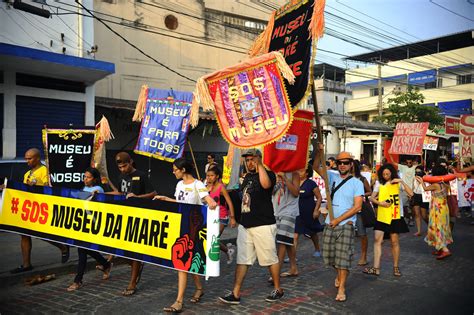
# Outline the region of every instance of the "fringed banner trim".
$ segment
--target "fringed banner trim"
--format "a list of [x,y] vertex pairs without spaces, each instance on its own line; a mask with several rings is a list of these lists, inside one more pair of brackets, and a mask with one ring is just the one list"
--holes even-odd
[[105,116],[102,116],[101,120],[96,124],[96,129],[98,129],[99,135],[102,141],[107,142],[111,140],[111,139],[115,139],[115,138],[110,128],[109,122]]
[[324,33],[325,24],[324,11],[326,0],[315,0],[313,10],[313,12],[310,24],[308,28],[313,40],[318,39],[322,37]]
[[146,108],[146,104],[148,95],[148,86],[146,85],[142,85],[140,93],[137,102],[134,114],[132,121],[140,121],[143,119]]
[[275,18],[275,11],[273,11],[268,22],[265,30],[258,36],[253,44],[250,48],[249,51],[249,55],[250,57],[254,57],[268,52],[271,39],[271,36],[273,31]]

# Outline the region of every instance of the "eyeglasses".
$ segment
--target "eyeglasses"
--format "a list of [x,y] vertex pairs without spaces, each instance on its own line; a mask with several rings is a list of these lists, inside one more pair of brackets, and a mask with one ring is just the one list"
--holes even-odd
[[350,165],[351,163],[351,161],[336,161],[336,163],[338,166],[341,165]]

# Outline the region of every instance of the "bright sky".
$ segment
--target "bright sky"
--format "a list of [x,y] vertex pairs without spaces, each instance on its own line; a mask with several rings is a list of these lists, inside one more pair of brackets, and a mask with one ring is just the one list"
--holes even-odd
[[[322,51],[326,50],[346,55],[355,55],[382,48],[386,48],[438,37],[467,30],[474,30],[474,0],[326,0],[326,34],[318,44],[317,62],[325,62],[338,66],[345,67],[341,56]],[[371,47],[371,50],[354,45],[329,35],[334,32],[345,39],[354,41],[359,44]],[[370,28],[364,31],[363,27]],[[346,38],[352,35],[352,39]],[[359,24],[355,25],[351,22]]]

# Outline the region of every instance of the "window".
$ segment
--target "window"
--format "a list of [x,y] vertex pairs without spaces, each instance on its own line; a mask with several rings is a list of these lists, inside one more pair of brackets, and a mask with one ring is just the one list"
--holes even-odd
[[338,102],[338,97],[336,94],[334,98],[336,103]]
[[463,84],[473,83],[472,78],[472,74],[469,74],[465,75],[457,75],[457,83],[458,85]]
[[424,88],[427,89],[431,89],[436,88],[436,81],[432,81],[434,82],[428,82],[424,84]]
[[438,78],[437,81],[437,87],[440,88],[443,86],[443,82],[442,78]]
[[[370,96],[378,96],[379,94],[378,88],[374,88],[370,89]],[[382,96],[384,93],[384,89],[382,86],[381,91]]]

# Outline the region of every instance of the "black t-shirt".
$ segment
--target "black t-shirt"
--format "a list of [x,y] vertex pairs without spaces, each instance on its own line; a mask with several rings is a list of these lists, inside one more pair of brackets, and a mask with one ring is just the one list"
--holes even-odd
[[265,189],[261,186],[258,173],[247,173],[242,184],[242,207],[240,223],[246,228],[275,224],[276,223],[274,215],[272,200],[272,194],[273,188],[276,182],[276,177],[274,173],[267,170],[267,172],[272,184],[270,188]]
[[132,193],[136,195],[140,195],[149,193],[154,191],[154,189],[146,174],[143,171],[136,170],[129,174],[120,174],[119,181],[119,190],[124,193]]

